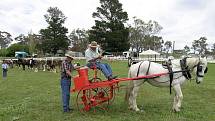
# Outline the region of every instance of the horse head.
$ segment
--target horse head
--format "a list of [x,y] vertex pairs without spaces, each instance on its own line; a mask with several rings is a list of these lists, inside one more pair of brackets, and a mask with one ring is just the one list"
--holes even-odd
[[207,64],[207,60],[205,56],[204,58],[200,58],[199,61],[199,62],[196,67],[195,72],[196,70],[196,83],[198,84],[202,82],[203,80],[204,75],[207,73],[208,69]]
[[196,76],[196,83],[199,84],[203,81],[204,75],[207,73],[208,69],[207,65],[207,61],[206,57],[202,58],[200,58],[202,57],[193,59],[191,58],[187,60],[189,61],[188,64],[191,63],[189,64],[193,66],[190,66],[193,71],[195,72]]

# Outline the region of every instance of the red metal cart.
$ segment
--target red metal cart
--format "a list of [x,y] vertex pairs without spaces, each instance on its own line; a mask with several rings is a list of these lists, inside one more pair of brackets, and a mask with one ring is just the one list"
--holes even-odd
[[78,69],[77,68],[78,74],[78,75],[73,78],[74,82],[74,88],[70,91],[74,92],[78,92],[76,100],[77,105],[78,109],[82,112],[88,111],[93,108],[94,108],[94,111],[98,109],[104,110],[108,109],[108,107],[110,103],[113,99],[115,95],[115,89],[119,88],[118,83],[124,81],[129,81],[133,80],[146,79],[153,78],[168,74],[168,73],[153,74],[153,75],[142,76],[134,78],[119,78],[111,80],[112,81],[108,80],[92,82],[88,78],[88,69],[87,67],[83,67]]

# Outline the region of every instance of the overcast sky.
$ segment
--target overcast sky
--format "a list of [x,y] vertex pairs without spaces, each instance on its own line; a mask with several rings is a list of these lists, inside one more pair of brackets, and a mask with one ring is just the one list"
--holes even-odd
[[[215,24],[215,0],[119,0],[123,5],[123,9],[128,13],[130,21],[128,23],[132,24],[132,17],[135,16],[145,21],[154,20],[158,22],[163,28],[163,29],[159,35],[163,37],[165,41],[175,41],[175,49],[182,49],[186,44],[190,46],[193,40],[198,39],[203,36],[207,37],[209,45],[215,42]],[[100,6],[99,0],[0,0],[0,31],[6,31],[11,33],[13,38],[21,34],[27,34],[30,30],[37,34],[40,29],[48,27],[43,15],[47,13],[47,9],[51,6],[54,7],[56,6],[64,13],[67,18],[65,25],[69,30],[70,33],[74,29],[80,28],[89,29],[94,25],[94,20],[92,17],[92,13],[96,11],[96,7]]]

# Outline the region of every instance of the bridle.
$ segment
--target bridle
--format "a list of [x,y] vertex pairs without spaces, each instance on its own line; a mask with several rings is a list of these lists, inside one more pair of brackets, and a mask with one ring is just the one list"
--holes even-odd
[[[184,58],[183,60],[182,58],[182,62],[184,62],[180,64],[184,64],[182,65],[184,66],[180,65],[185,68],[182,68],[182,71],[184,69],[188,69],[187,70],[186,74],[183,74],[187,79],[191,79],[191,78],[190,71],[193,70],[194,70],[195,67],[197,67],[196,76],[199,77],[203,78],[205,76],[198,73],[202,72],[203,66],[202,64],[201,66],[200,59],[199,57],[199,61],[197,65],[194,65],[192,69],[189,69],[188,68],[187,64],[186,63],[186,59],[188,58]],[[204,69],[204,74],[206,74],[208,70],[208,67],[206,67],[205,71]],[[196,80],[196,83],[199,84],[200,82]],[[187,78],[189,75],[190,78]]]
[[[196,65],[197,69],[196,73],[197,77],[204,77],[204,75],[200,75],[199,72],[202,72],[203,67],[200,63],[200,62]],[[206,67],[205,71],[204,69],[204,74],[206,74],[208,70],[208,67]]]

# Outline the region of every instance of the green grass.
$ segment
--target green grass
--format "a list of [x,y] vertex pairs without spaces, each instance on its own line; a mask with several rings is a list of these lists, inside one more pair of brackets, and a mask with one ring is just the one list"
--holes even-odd
[[[101,111],[85,113],[84,115],[80,113],[77,109],[75,100],[77,93],[71,93],[71,101],[72,107],[76,110],[69,114],[62,113],[60,84],[59,77],[59,73],[45,72],[39,71],[41,72],[36,73],[30,70],[23,71],[17,68],[9,70],[8,76],[7,80],[0,80],[0,121],[70,121],[138,121],[206,121],[215,121],[215,81],[214,79],[215,65],[209,63],[209,71],[205,78],[204,82],[198,85],[196,84],[194,80],[186,82],[183,86],[183,90],[184,98],[182,106],[183,108],[180,113],[175,113],[171,111],[172,103],[174,94],[170,95],[169,92],[169,88],[160,88],[154,87],[146,83],[141,87],[137,100],[138,104],[145,112],[136,112],[128,110],[125,101],[124,103],[125,87],[122,87],[117,94],[114,102],[110,106],[108,111]],[[110,64],[112,65],[114,73],[120,77],[127,77],[127,70],[128,70],[126,62],[111,62]],[[122,85],[127,85],[124,83],[119,83]]]

